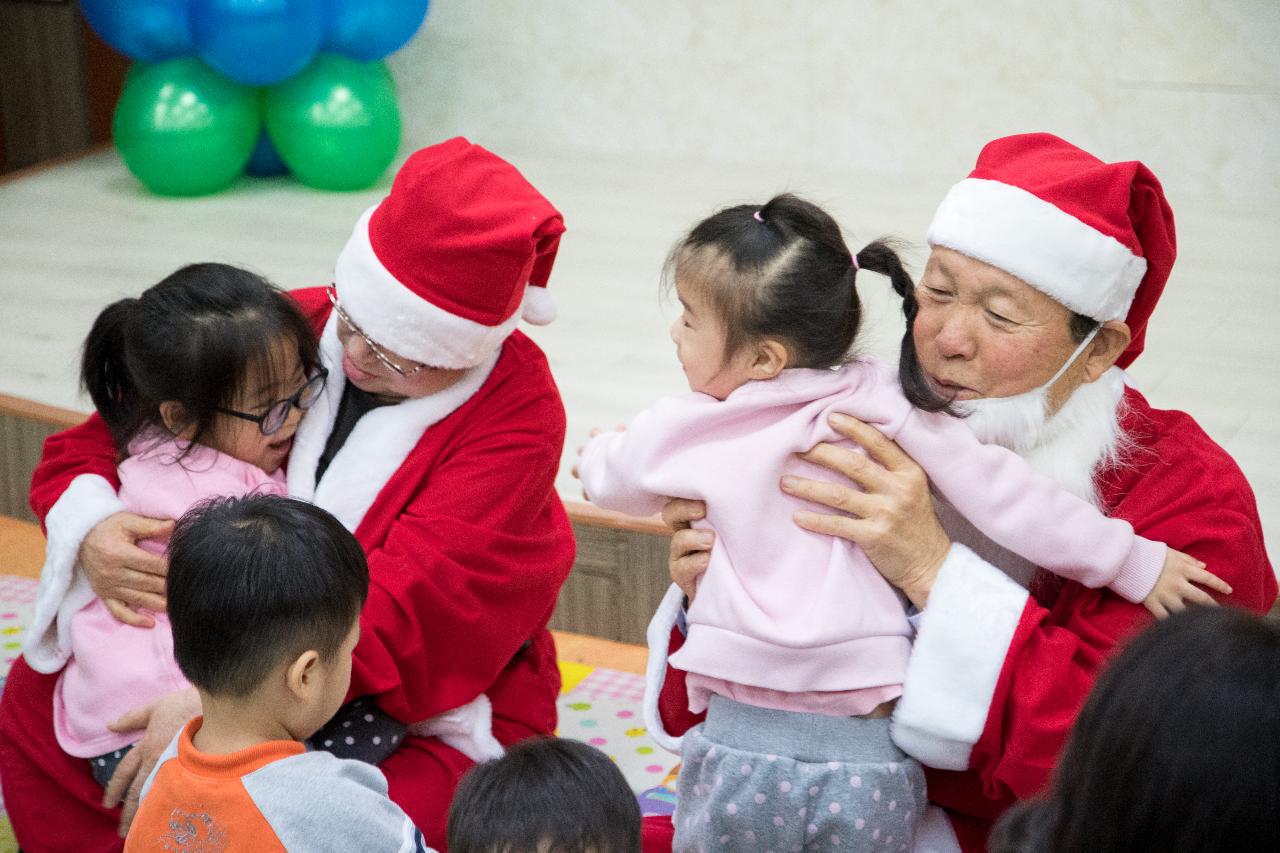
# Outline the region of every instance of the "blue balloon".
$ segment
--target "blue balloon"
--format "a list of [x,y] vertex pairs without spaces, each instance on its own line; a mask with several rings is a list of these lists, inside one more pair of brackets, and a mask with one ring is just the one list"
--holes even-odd
[[309,64],[318,50],[324,34],[323,0],[190,0],[192,28],[197,51],[205,62],[236,82],[259,86],[273,85],[294,76]]
[[271,177],[283,175],[289,172],[288,166],[284,163],[264,128],[260,133],[258,140],[246,168],[248,174],[259,177]]
[[81,0],[81,8],[86,20],[96,33],[111,47],[130,58],[146,62],[156,62],[188,54],[194,50],[187,0]]
[[323,49],[361,61],[379,60],[402,47],[412,38],[423,22],[429,5],[428,0],[324,0],[327,22]]

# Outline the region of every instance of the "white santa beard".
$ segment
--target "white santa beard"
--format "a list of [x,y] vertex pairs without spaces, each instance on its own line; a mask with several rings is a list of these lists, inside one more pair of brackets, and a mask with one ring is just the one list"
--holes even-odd
[[[1096,381],[1080,386],[1053,417],[1046,420],[1043,414],[1043,395],[1030,394],[1018,395],[1040,405],[1039,414],[1027,410],[1029,403],[1023,401],[989,407],[984,405],[979,425],[982,431],[974,430],[981,440],[1008,448],[1024,458],[1033,470],[1075,495],[1097,506],[1102,505],[1093,479],[1098,466],[1118,463],[1127,442],[1119,424],[1123,416],[1124,372],[1114,367]],[[986,561],[998,567],[1025,586],[1037,568],[1018,555],[993,543],[944,500],[937,499],[939,520],[951,538],[968,546]],[[972,429],[975,420],[972,416],[965,420]],[[982,403],[1000,402],[992,398]]]
[[1086,383],[1077,388],[1052,418],[1046,418],[1044,407],[1047,387],[1012,397],[965,401],[961,406],[970,412],[965,422],[981,441],[1005,447],[1025,458],[1033,469],[1079,497],[1100,506],[1094,483],[1094,474],[1099,465],[1116,462],[1124,442],[1121,428],[1124,375],[1120,368],[1112,368],[1092,383]]

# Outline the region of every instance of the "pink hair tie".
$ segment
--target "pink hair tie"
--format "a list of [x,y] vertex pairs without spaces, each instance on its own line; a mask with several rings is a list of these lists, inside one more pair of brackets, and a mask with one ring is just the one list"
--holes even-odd
[[763,223],[764,220],[759,209],[753,213],[753,218],[758,222]]
[[855,271],[855,272],[860,270],[860,266],[858,262],[857,255],[856,253],[851,253],[852,265]]

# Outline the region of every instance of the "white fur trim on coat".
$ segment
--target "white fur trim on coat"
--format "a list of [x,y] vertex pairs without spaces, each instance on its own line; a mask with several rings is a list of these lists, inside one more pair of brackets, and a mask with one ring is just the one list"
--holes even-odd
[[366,210],[358,221],[351,237],[336,261],[335,282],[342,308],[360,328],[375,341],[401,357],[433,366],[455,369],[477,366],[489,358],[516,326],[521,317],[520,308],[498,325],[489,326],[458,316],[434,305],[412,291],[390,273],[374,253],[368,234],[368,223],[377,205]]
[[928,604],[918,623],[918,632],[905,675],[903,693],[894,712],[893,738],[899,747],[932,768],[967,770],[971,750],[985,728],[993,694],[1015,631],[1028,599],[1028,591],[963,545],[953,544],[929,595]]
[[78,553],[85,536],[101,521],[126,509],[112,486],[102,476],[85,474],[76,477],[49,511],[45,520],[47,536],[46,557],[41,573],[33,616],[23,647],[23,654],[30,668],[43,673],[58,672],[71,656],[71,617],[96,597],[78,563]]
[[649,735],[663,748],[673,753],[679,754],[682,738],[667,733],[661,719],[658,702],[665,679],[672,628],[676,625],[684,600],[684,595],[678,586],[672,584],[657,609],[647,628],[648,658],[646,668],[646,680],[643,707],[644,720]]
[[469,703],[410,726],[410,733],[422,737],[436,737],[446,744],[478,763],[503,757],[505,751],[502,745],[492,734],[492,705],[487,695],[482,694]]
[[1097,230],[1054,205],[1021,188],[993,180],[968,178],[953,186],[937,210],[928,231],[928,244],[949,248],[1013,274],[1074,311],[1100,321],[1124,318],[1147,269],[1147,262],[1113,237]]
[[321,361],[331,370],[325,390],[299,425],[289,462],[287,481],[289,495],[308,500],[332,513],[348,530],[355,531],[384,486],[405,461],[428,428],[449,415],[471,398],[489,377],[501,351],[492,352],[486,361],[470,370],[455,385],[430,396],[408,400],[368,412],[358,422],[317,485],[315,478],[316,466],[336,422],[346,378],[341,369],[342,347],[336,332],[337,316],[332,314],[320,338]]

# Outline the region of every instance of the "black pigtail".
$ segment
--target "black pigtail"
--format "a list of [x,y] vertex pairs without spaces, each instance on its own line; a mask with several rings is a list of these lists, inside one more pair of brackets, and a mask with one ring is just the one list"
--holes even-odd
[[139,395],[127,365],[126,343],[132,319],[136,314],[140,299],[126,298],[111,304],[98,315],[84,344],[80,378],[82,387],[88,392],[96,409],[106,423],[121,452],[141,417]]
[[900,349],[899,378],[904,395],[913,406],[928,412],[943,412],[950,415],[959,416],[950,399],[939,394],[928,382],[919,363],[912,332],[918,308],[914,283],[894,247],[888,240],[883,238],[872,242],[857,253],[856,260],[859,268],[882,274],[889,278],[894,290],[902,299],[902,308],[906,321],[906,328]]

